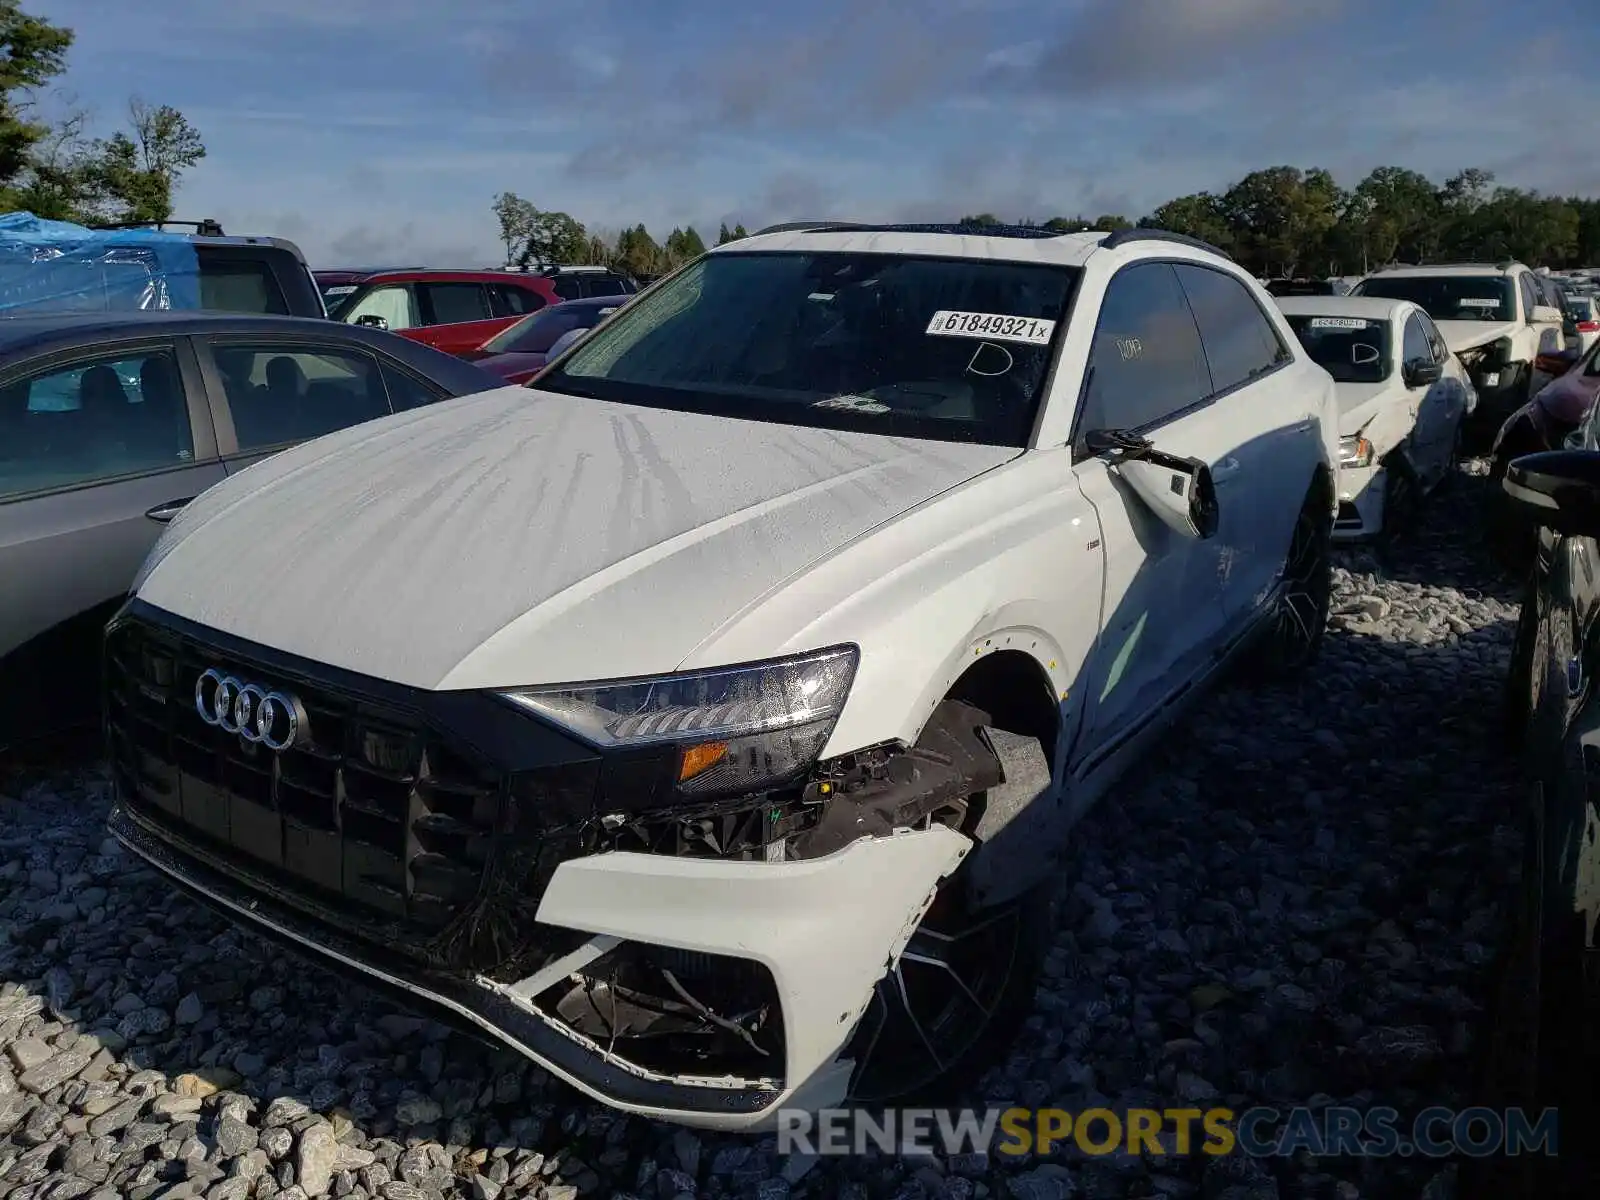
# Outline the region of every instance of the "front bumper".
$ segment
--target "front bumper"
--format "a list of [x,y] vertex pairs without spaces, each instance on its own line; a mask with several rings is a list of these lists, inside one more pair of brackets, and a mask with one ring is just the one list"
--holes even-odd
[[[942,825],[860,837],[811,858],[729,857],[728,827],[715,818],[719,853],[691,852],[670,837],[621,844],[592,837],[601,822],[572,815],[603,800],[607,811],[648,773],[637,762],[618,764],[501,704],[482,706],[463,694],[407,695],[197,628],[134,602],[107,632],[107,724],[117,801],[110,822],[114,836],[176,883],[230,916],[476,1033],[505,1043],[599,1101],[645,1116],[722,1129],[762,1129],[782,1106],[827,1107],[844,1099],[852,1070],[850,1039],[873,993],[971,841]],[[297,692],[317,733],[309,745],[274,754],[202,723],[192,701],[196,676],[206,664]],[[757,798],[757,825],[779,820],[780,809]],[[639,824],[671,830],[675,819],[651,811]]]
[[1331,538],[1337,542],[1351,542],[1374,538],[1381,532],[1384,518],[1384,500],[1387,483],[1387,469],[1379,462],[1366,467],[1341,467],[1339,478],[1340,487],[1338,507]]
[[941,879],[964,858],[970,842],[944,827],[859,841],[823,859],[783,864],[714,863],[617,852],[562,864],[539,907],[539,921],[596,934],[583,945],[602,950],[612,938],[757,960],[771,971],[781,999],[789,1049],[783,1071],[768,1079],[676,1076],[641,1068],[580,1034],[525,994],[532,988],[426,970],[313,920],[272,897],[269,885],[208,864],[201,849],[179,841],[119,803],[110,817],[110,829],[122,843],[189,893],[243,924],[391,995],[409,1007],[426,1009],[461,1030],[511,1047],[596,1100],[637,1115],[706,1128],[760,1131],[785,1107],[824,1108],[845,1098],[853,1063],[842,1052],[888,965],[902,951]]

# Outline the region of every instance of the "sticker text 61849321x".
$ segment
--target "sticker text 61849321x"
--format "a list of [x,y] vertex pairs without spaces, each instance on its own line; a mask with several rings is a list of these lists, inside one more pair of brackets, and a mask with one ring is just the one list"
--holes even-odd
[[941,310],[934,313],[926,329],[928,335],[963,337],[1047,346],[1055,328],[1055,321],[1036,318],[987,313]]

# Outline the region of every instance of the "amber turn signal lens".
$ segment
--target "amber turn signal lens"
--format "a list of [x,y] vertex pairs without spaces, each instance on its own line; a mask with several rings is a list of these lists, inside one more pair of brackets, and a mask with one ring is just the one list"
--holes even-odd
[[726,756],[728,749],[727,742],[710,742],[687,747],[681,753],[678,775],[679,783],[700,774],[720,762]]

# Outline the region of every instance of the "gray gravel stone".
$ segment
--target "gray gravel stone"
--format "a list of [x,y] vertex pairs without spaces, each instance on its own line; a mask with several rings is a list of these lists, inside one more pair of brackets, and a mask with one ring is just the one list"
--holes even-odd
[[[1111,1107],[1194,1105],[1473,1104],[1488,971],[1503,945],[1520,852],[1515,765],[1495,746],[1494,708],[1515,614],[1515,590],[1488,568],[1476,540],[1485,481],[1470,462],[1458,489],[1431,508],[1426,527],[1382,556],[1361,547],[1336,552],[1334,612],[1320,664],[1306,682],[1266,688],[1231,682],[1212,695],[1078,825],[1061,871],[1068,885],[1038,995],[1015,1040],[975,1090],[996,1102]],[[1394,1159],[1257,1165],[1191,1159],[1015,1161],[979,1153],[912,1162],[778,1156],[772,1141],[654,1125],[590,1104],[511,1054],[488,1050],[277,952],[179,895],[105,837],[106,770],[86,760],[15,782],[1,774],[0,872],[0,1200],[148,1200],[167,1191],[206,1200],[301,1200],[329,1195],[386,1200],[589,1200],[589,1196],[652,1200],[986,1200],[1152,1196],[1191,1200],[1450,1196],[1457,1181],[1437,1163]]]

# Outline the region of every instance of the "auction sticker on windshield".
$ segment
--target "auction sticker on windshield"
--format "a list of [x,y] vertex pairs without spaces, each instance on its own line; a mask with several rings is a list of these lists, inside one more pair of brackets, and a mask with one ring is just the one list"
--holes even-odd
[[1339,317],[1317,317],[1310,320],[1308,324],[1311,329],[1366,329],[1370,325],[1366,319]]
[[925,331],[930,335],[964,337],[1016,342],[1037,345],[1048,345],[1056,323],[1050,320],[987,313],[940,310],[934,314]]
[[1458,306],[1477,308],[1497,308],[1501,305],[1499,300],[1490,298],[1473,298],[1469,297],[1457,300]]

